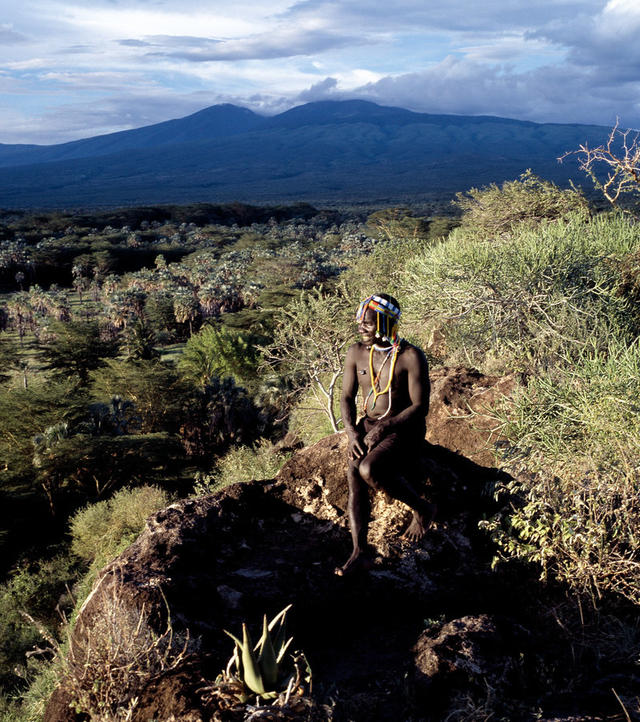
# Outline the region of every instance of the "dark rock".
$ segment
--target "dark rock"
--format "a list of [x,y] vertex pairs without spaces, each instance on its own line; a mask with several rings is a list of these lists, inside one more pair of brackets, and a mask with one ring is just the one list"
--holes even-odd
[[[508,619],[479,615],[455,619],[443,625],[436,625],[421,634],[414,648],[416,669],[415,681],[418,710],[424,709],[422,716],[429,719],[439,719],[439,715],[458,707],[461,713],[452,719],[470,719],[472,709],[479,711],[483,706],[487,711],[487,716],[506,699],[512,699],[515,692],[522,692],[522,660],[529,645],[529,633]],[[512,654],[516,648],[520,651],[520,656]]]

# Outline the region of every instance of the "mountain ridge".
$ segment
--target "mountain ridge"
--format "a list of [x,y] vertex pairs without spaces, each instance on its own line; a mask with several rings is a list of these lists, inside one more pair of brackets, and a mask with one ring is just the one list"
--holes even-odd
[[230,104],[212,106],[182,118],[130,130],[49,146],[0,146],[0,207],[54,207],[176,202],[370,200],[374,197],[402,198],[419,195],[449,195],[466,188],[515,177],[529,168],[547,179],[566,185],[575,173],[575,163],[558,165],[556,158],[584,142],[600,144],[608,132],[605,127],[538,123],[488,116],[457,116],[428,114],[356,100],[306,103],[269,118]]

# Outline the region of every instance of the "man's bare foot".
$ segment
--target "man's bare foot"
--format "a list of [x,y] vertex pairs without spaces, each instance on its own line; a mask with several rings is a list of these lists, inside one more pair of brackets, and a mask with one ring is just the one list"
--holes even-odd
[[437,509],[437,505],[424,502],[424,511],[420,512],[414,510],[412,520],[408,527],[403,534],[401,538],[414,542],[421,540],[433,523]]
[[349,576],[360,571],[368,571],[373,568],[374,564],[370,557],[366,554],[362,552],[358,552],[354,551],[345,564],[341,567],[335,568],[335,574],[338,576]]

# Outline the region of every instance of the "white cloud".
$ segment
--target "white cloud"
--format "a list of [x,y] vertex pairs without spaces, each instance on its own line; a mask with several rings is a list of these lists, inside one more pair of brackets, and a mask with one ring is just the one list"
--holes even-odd
[[11,24],[0,24],[0,43],[8,45],[23,43],[28,41],[28,36],[14,30]]
[[236,37],[255,32],[257,18],[246,19],[239,15],[233,15],[199,9],[193,12],[181,12],[174,10],[162,10],[116,6],[97,8],[91,8],[79,6],[65,6],[63,16],[69,24],[87,32],[91,32],[104,37],[112,38],[131,35],[133,29],[145,35],[210,35],[214,37]]
[[420,72],[386,77],[352,91],[349,95],[373,100],[382,104],[397,105],[422,112],[441,113],[496,115],[543,122],[611,124],[618,115],[629,125],[637,124],[640,109],[637,100],[640,96],[640,79],[622,91],[618,86],[608,87],[595,72],[568,65],[551,65],[524,72],[517,72],[507,66],[489,65],[450,56],[435,66]]
[[152,57],[164,57],[196,62],[208,62],[224,60],[269,59],[321,53],[331,49],[360,44],[360,39],[354,36],[312,31],[301,32],[296,29],[285,29],[250,37],[228,40],[218,40],[200,37],[157,36],[148,38],[146,49],[146,54]]
[[26,3],[7,3],[0,28],[0,107],[0,142],[49,136],[51,141],[91,135],[183,115],[216,102],[233,102],[267,113],[278,112],[307,99],[360,97],[422,111],[503,115],[534,120],[609,123],[618,113],[627,124],[640,125],[640,42],[640,0],[490,0],[398,0],[393,3],[365,0],[235,0],[231,5],[220,0],[121,0],[30,0]]

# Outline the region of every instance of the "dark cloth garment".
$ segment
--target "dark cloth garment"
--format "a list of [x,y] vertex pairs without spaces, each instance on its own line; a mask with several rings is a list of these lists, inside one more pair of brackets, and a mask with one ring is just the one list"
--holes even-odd
[[[381,449],[395,454],[404,450],[410,450],[415,452],[416,444],[420,443],[425,438],[426,428],[426,420],[422,419],[410,425],[404,425],[398,430],[384,435],[380,442],[374,447],[376,450]],[[356,429],[361,439],[372,429],[379,423],[380,419],[373,419],[366,416],[360,419],[356,425]]]
[[[387,434],[361,458],[351,462],[358,469],[363,462],[368,465],[368,476],[367,483],[374,489],[383,490],[392,495],[394,486],[400,477],[408,478],[412,475],[422,442],[425,436],[425,419],[420,419],[408,425],[404,425],[398,430]],[[357,430],[360,440],[380,422],[380,420],[364,417],[355,425]]]

